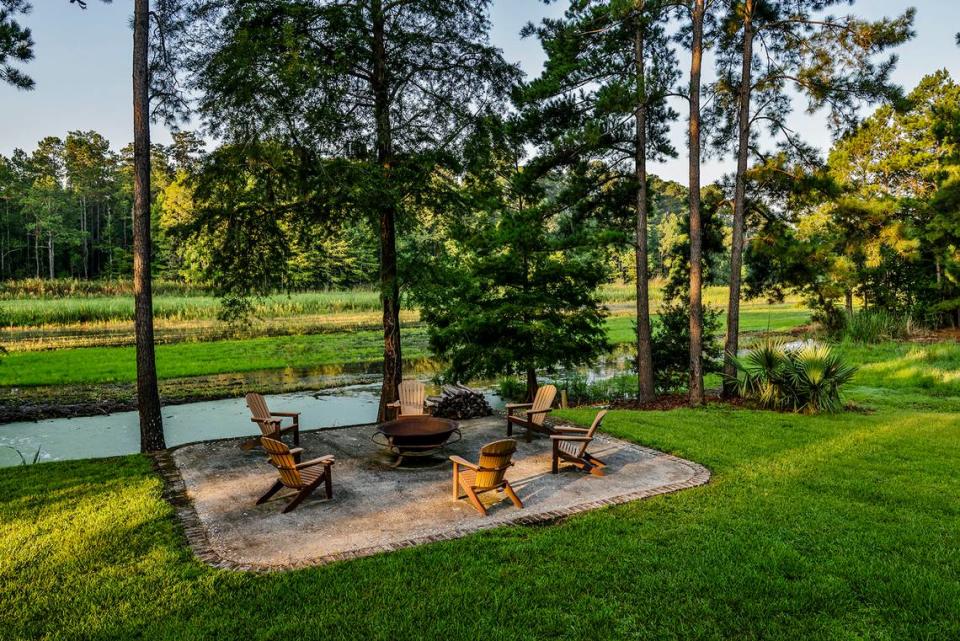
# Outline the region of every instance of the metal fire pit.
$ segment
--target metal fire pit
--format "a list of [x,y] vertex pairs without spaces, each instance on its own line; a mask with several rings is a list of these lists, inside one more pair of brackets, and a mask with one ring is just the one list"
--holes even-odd
[[381,424],[371,438],[376,444],[386,448],[398,457],[392,467],[399,467],[405,457],[429,457],[439,452],[448,444],[451,437],[456,434],[456,442],[460,440],[461,434],[458,422],[426,415],[399,417],[395,420]]

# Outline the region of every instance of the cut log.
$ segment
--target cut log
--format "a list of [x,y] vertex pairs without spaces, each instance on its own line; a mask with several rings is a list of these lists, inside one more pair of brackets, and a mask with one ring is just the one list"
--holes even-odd
[[438,417],[459,420],[488,416],[492,414],[492,409],[481,392],[459,384],[448,384],[442,386],[442,392],[440,396],[433,396],[428,399],[433,406],[433,415]]

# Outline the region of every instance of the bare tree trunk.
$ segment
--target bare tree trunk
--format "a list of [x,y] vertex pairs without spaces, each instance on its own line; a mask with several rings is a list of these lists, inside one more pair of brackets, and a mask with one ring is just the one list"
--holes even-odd
[[853,303],[853,293],[852,289],[848,288],[845,291],[845,307],[848,317],[852,317],[854,312]]
[[689,148],[689,197],[690,275],[689,301],[690,305],[690,334],[689,357],[690,361],[689,384],[689,402],[691,406],[701,406],[704,402],[702,359],[703,329],[702,308],[702,233],[700,189],[700,103],[703,27],[706,0],[695,0],[692,15],[692,32],[690,85]]
[[85,194],[82,198],[81,229],[83,253],[83,273],[84,279],[89,279],[89,250],[87,228],[87,212],[86,197]]
[[47,246],[48,254],[48,278],[52,281],[55,277],[55,262],[54,241],[53,232],[48,230],[48,248]]
[[[396,247],[396,205],[389,196],[381,205],[379,230],[380,250],[380,292],[383,309],[384,347],[383,378],[378,416],[379,422],[387,418],[387,405],[398,399],[398,387],[402,379],[402,361],[399,314],[400,305]],[[386,69],[385,17],[382,0],[372,0],[371,8],[373,39],[372,83],[377,134],[377,156],[381,171],[385,172],[386,181],[390,181],[393,158],[392,133],[390,114],[389,80]]]
[[647,95],[645,84],[645,49],[642,20],[639,16],[634,38],[636,71],[638,87],[638,103],[635,115],[635,175],[637,182],[636,204],[637,210],[635,243],[636,269],[637,351],[638,401],[644,403],[653,400],[655,396],[652,355],[650,310],[649,304],[648,211],[648,193],[646,158]]
[[35,278],[39,280],[41,271],[40,264],[40,238],[41,232],[40,223],[38,217],[35,227],[34,239],[35,261]]
[[155,358],[151,274],[150,201],[150,163],[149,82],[148,58],[149,0],[135,0],[133,51],[134,178],[133,233],[133,283],[134,287],[137,383],[137,393],[141,438],[141,451],[150,452],[165,449]]
[[745,233],[745,198],[750,137],[750,112],[752,77],[753,26],[752,27],[753,0],[745,0],[743,7],[743,39],[741,80],[739,90],[738,138],[737,170],[735,184],[732,241],[730,265],[729,296],[727,314],[727,330],[725,344],[725,354],[723,392],[725,399],[737,396],[736,368],[730,357],[736,356],[738,349],[742,259]]

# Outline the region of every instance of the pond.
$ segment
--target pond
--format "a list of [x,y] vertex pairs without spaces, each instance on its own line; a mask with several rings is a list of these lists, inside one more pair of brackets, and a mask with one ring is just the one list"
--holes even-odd
[[[0,467],[21,464],[20,453],[30,462],[39,450],[39,462],[128,455],[139,451],[139,425],[137,412],[120,412],[103,416],[53,419],[34,422],[23,422],[0,425]],[[375,422],[377,414],[380,384],[348,386],[316,392],[301,392],[266,396],[269,407],[276,411],[299,411],[302,429],[334,427]],[[253,435],[259,431],[252,423],[243,398],[226,399],[168,406],[163,408],[164,430],[167,446],[173,446],[199,441]],[[485,396],[493,408],[501,408],[504,404],[494,392],[484,390]]]

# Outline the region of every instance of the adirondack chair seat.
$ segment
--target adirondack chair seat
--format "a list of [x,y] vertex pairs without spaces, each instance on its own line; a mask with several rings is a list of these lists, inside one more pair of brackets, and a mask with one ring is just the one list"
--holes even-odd
[[303,462],[298,462],[298,457],[303,452],[302,448],[290,448],[283,442],[263,436],[261,442],[269,457],[269,462],[278,470],[279,478],[267,492],[256,501],[258,505],[262,504],[284,488],[298,491],[281,512],[287,513],[293,510],[323,483],[327,500],[332,498],[332,469],[335,459],[331,454]]
[[516,450],[516,441],[512,439],[504,439],[484,445],[481,449],[479,463],[473,463],[458,456],[451,456],[450,459],[453,463],[453,498],[458,501],[465,495],[475,509],[484,516],[488,514],[487,509],[479,499],[478,494],[490,491],[503,491],[517,508],[523,508],[523,503],[505,477],[506,470],[513,465],[512,456]]
[[544,385],[538,389],[533,403],[506,404],[507,416],[507,437],[512,436],[514,426],[526,428],[526,440],[530,441],[532,437],[532,432],[538,432],[548,435],[554,434],[554,430],[545,424],[546,417],[552,410],[552,406],[557,390],[554,385]]
[[556,433],[551,435],[552,445],[552,474],[558,474],[561,460],[572,464],[577,468],[596,476],[603,476],[606,463],[586,451],[593,438],[608,410],[601,410],[596,416],[590,428],[588,429],[564,426],[559,426],[554,429]]

